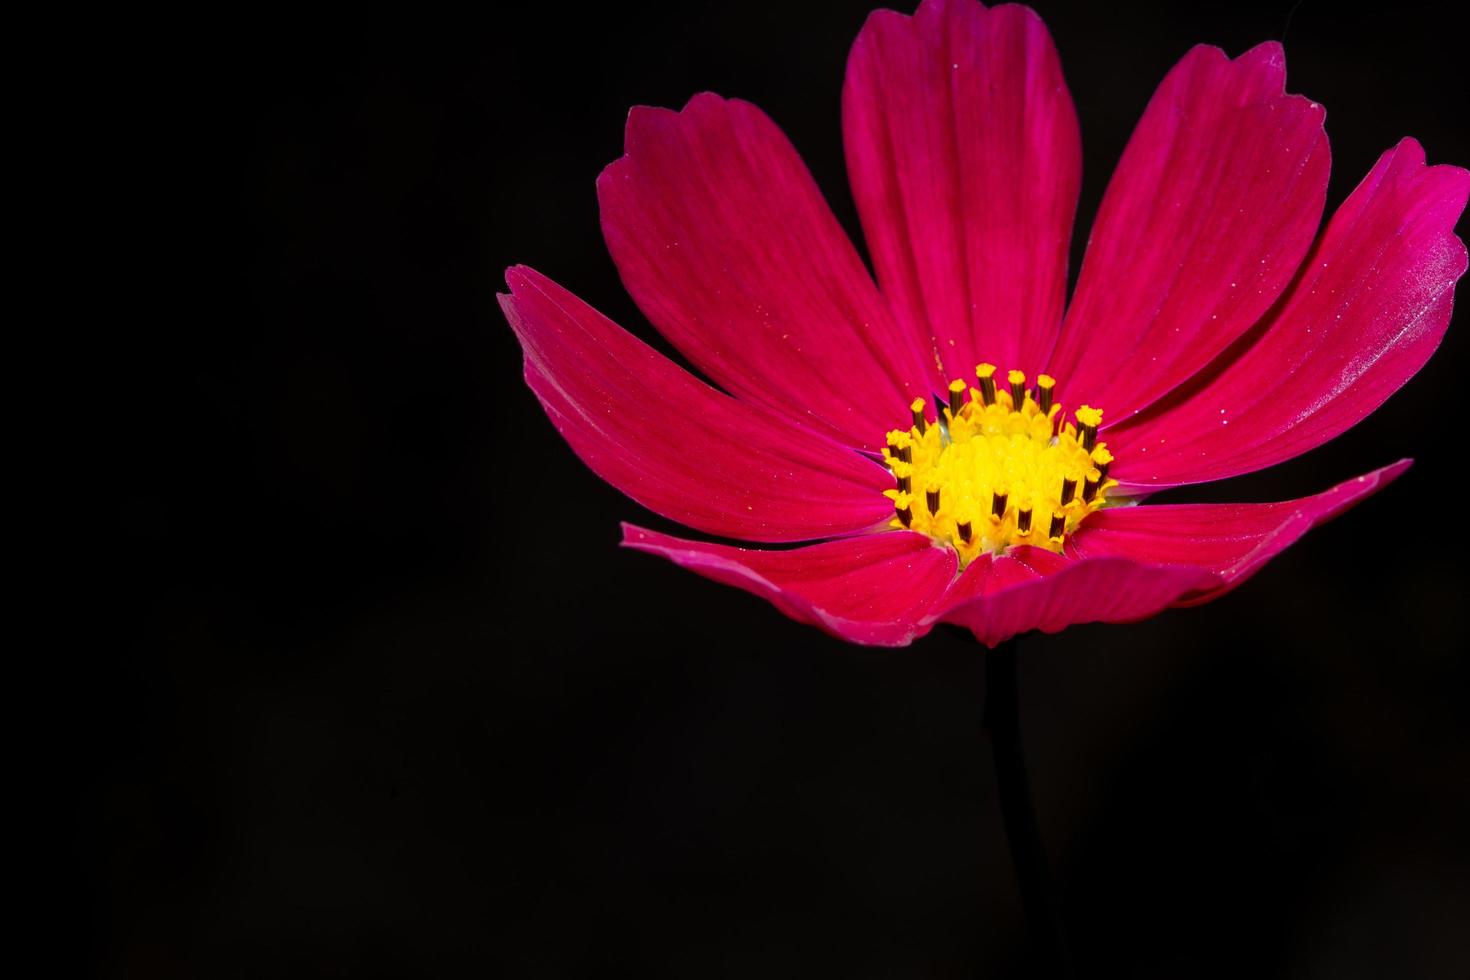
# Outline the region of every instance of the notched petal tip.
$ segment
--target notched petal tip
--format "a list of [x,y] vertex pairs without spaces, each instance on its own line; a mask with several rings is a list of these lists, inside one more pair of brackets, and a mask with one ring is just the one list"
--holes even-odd
[[625,157],[633,153],[643,137],[655,128],[667,125],[677,125],[688,120],[689,117],[720,109],[728,105],[755,108],[752,104],[738,99],[730,99],[718,93],[706,90],[691,95],[680,109],[642,104],[630,107],[625,120],[624,131]]
[[505,283],[510,291],[509,298],[518,299],[528,290],[544,291],[545,287],[553,282],[549,278],[530,266],[523,263],[515,263],[506,268],[503,275]]
[[1244,52],[1234,60],[1239,62],[1262,67],[1267,74],[1280,78],[1280,87],[1275,94],[1285,94],[1286,62],[1284,46],[1277,40],[1269,40],[1260,43]]
[[1425,149],[1417,138],[1410,136],[1404,136],[1390,150],[1386,151],[1385,156],[1390,156],[1397,160],[1402,159],[1411,167],[1426,167],[1427,159]]
[[1225,70],[1234,76],[1236,101],[1242,106],[1286,100],[1305,104],[1310,111],[1325,121],[1326,109],[1320,102],[1300,93],[1287,91],[1288,72],[1285,51],[1280,42],[1272,40],[1260,43],[1232,58],[1224,48],[1211,44],[1196,44],[1168,73],[1197,70],[1197,63],[1202,60],[1212,63],[1212,67]]
[[707,91],[693,94],[682,108],[676,109],[670,107],[640,104],[630,107],[625,117],[623,132],[623,154],[603,167],[595,182],[600,194],[607,190],[606,186],[621,177],[626,177],[629,170],[635,166],[635,158],[663,131],[680,125],[690,114],[721,105],[729,100],[714,92]]
[[1396,162],[1401,158],[1410,168],[1426,172],[1419,179],[1429,178],[1444,181],[1451,190],[1448,196],[1451,203],[1457,203],[1461,212],[1465,208],[1470,189],[1470,170],[1455,164],[1445,163],[1429,164],[1425,147],[1414,137],[1405,135],[1385,156],[1392,154]]

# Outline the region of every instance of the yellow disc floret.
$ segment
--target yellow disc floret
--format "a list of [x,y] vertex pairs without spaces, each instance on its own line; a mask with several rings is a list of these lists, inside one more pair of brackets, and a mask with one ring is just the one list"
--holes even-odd
[[891,526],[923,532],[956,550],[962,567],[982,553],[998,553],[1011,546],[1032,545],[1061,553],[1066,538],[1088,514],[1106,505],[1108,491],[1118,484],[1106,476],[1114,457],[1097,437],[1103,412],[1084,404],[1073,413],[1075,422],[1065,422],[1062,407],[1053,402],[1054,379],[1044,374],[1028,389],[1024,373],[1012,369],[1005,376],[1005,387],[998,386],[996,366],[984,363],[976,366],[977,387],[969,388],[961,379],[949,383],[948,398],[934,422],[929,421],[923,398],[911,403],[912,428],[889,432],[883,458],[895,477],[896,487],[886,492],[895,505]]

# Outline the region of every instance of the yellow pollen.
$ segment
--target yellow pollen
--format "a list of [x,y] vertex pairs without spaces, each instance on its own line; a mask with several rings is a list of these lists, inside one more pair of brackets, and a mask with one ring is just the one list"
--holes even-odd
[[1096,436],[1103,412],[1084,404],[1073,413],[1074,422],[1065,422],[1063,408],[1052,400],[1056,379],[1039,374],[1033,388],[1026,388],[1026,376],[1018,370],[1005,373],[1006,388],[996,385],[997,367],[984,362],[975,368],[979,388],[970,388],[959,378],[949,384],[936,422],[928,422],[926,399],[918,398],[909,406],[913,421],[911,429],[887,432],[883,458],[895,477],[895,487],[885,493],[894,502],[893,528],[907,528],[924,533],[957,551],[961,568],[983,553],[1001,554],[1010,546],[1026,544],[1061,553],[1067,539],[1092,512],[1109,505],[1108,492],[1118,484],[1106,476],[1114,457]]

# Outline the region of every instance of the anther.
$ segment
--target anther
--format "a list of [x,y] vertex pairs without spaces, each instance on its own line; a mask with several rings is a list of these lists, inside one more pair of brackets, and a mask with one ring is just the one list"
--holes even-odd
[[926,432],[928,422],[924,414],[925,402],[922,396],[914,399],[910,406],[912,414],[914,427],[921,436]]
[[905,475],[897,477],[897,487],[900,492],[907,494],[912,493],[912,480],[911,475]]
[[937,515],[940,508],[941,493],[940,488],[935,487],[931,487],[926,490],[926,501],[931,515]]
[[888,433],[887,440],[887,451],[891,461],[901,461],[907,463],[912,463],[912,453],[909,434],[896,431]]
[[1094,469],[1088,473],[1083,487],[1082,497],[1083,503],[1091,503],[1096,496],[1101,480],[1101,476],[1098,470]]
[[1108,449],[1103,446],[1099,446],[1092,451],[1091,457],[1094,464],[1099,472],[1099,480],[1106,480],[1110,464],[1114,458]]
[[1074,498],[1076,493],[1078,481],[1072,478],[1064,478],[1060,498],[1060,504],[1064,506],[1070,503]]
[[970,522],[957,522],[956,526],[960,537],[965,544],[970,544],[972,537],[972,526]]
[[1007,377],[1013,404],[1013,409],[1018,412],[1022,409],[1025,399],[1025,385],[1026,377],[1024,373],[1018,370],[1010,370]]
[[895,506],[896,515],[905,528],[911,527],[912,521],[912,511],[910,507],[906,506]]
[[1026,535],[1030,533],[1032,518],[1032,509],[1028,507],[1018,510],[1017,523],[1017,530],[1019,534]]
[[998,520],[1004,517],[1008,503],[1008,493],[1005,491],[997,490],[993,493],[992,506],[992,515]]
[[1101,420],[1102,412],[1084,404],[1075,413],[1078,424],[1078,441],[1086,452],[1091,453],[1096,444],[1097,428]]
[[952,417],[958,418],[963,406],[963,397],[967,389],[966,383],[959,379],[951,381],[948,389],[949,393],[949,408]]
[[1053,404],[1055,379],[1048,375],[1042,374],[1037,377],[1036,392],[1036,398],[1040,412],[1044,415],[1050,412]]
[[984,405],[989,406],[996,403],[996,386],[994,376],[996,369],[995,365],[987,363],[982,363],[976,366],[976,373]]
[[1059,540],[1063,535],[1065,528],[1066,518],[1063,512],[1059,511],[1055,511],[1052,515],[1048,537],[1053,540]]

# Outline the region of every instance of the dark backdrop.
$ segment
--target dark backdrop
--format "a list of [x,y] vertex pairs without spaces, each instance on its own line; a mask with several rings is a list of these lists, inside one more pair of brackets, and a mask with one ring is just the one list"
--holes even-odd
[[[200,22],[141,24],[152,41],[97,97],[122,113],[109,151],[152,181],[124,204],[144,228],[175,200],[168,262],[137,280],[135,302],[177,302],[183,315],[128,333],[141,370],[100,424],[125,441],[114,640],[90,662],[80,693],[73,868],[87,906],[87,968],[109,976],[904,977],[1023,976],[1030,959],[980,724],[983,660],[974,643],[944,631],[898,652],[846,647],[749,596],[616,546],[620,518],[671,528],[595,478],[559,440],[521,379],[520,353],[493,300],[506,264],[530,262],[641,336],[652,333],[623,291],[600,238],[593,179],[619,152],[629,105],[678,105],[705,88],[757,102],[792,136],[846,226],[857,229],[842,165],[838,105],[844,60],[868,4],[747,1],[720,5],[531,5],[458,19],[246,13]],[[1420,461],[1397,485],[1299,543],[1224,601],[1132,626],[1084,626],[1022,644],[1022,709],[1034,789],[1082,975],[1360,977],[1470,976],[1470,734],[1460,406],[1467,330],[1463,314],[1429,367],[1373,417],[1329,445],[1274,470],[1175,498],[1268,500],[1311,492],[1408,454]],[[1285,34],[1292,88],[1327,104],[1334,157],[1332,207],[1401,135],[1418,136],[1434,162],[1470,163],[1463,44],[1444,10],[1402,3],[1368,11],[1330,3],[1039,3],[1059,46],[1083,125],[1087,163],[1078,224],[1085,230],[1132,125],[1167,67],[1199,40],[1239,51]]]

